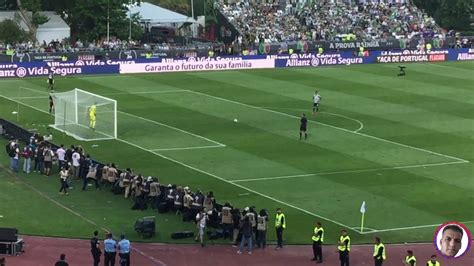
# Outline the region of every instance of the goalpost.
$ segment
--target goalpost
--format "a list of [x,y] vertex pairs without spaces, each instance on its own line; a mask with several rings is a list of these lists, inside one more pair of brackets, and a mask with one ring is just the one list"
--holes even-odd
[[[76,88],[71,91],[60,93],[55,93],[53,96],[55,107],[55,119],[54,124],[50,126],[77,139],[86,141],[112,139],[117,138],[117,104],[116,100],[105,97]],[[90,123],[89,110],[94,104],[96,108],[96,121],[94,129],[90,127]]]

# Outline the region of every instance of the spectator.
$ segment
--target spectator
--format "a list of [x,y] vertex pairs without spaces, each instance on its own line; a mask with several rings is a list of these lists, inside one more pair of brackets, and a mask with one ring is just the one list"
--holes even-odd
[[117,174],[118,172],[114,163],[112,163],[110,167],[108,167],[106,171],[106,175],[107,179],[106,179],[109,185],[113,186],[117,180]]
[[64,194],[68,195],[68,187],[69,187],[67,179],[68,179],[69,173],[68,169],[66,167],[62,167],[61,171],[60,172],[60,178],[61,186],[59,192],[60,194]]
[[66,159],[66,151],[63,144],[62,145],[61,143],[60,148],[57,149],[56,152],[58,159],[58,165],[59,171],[64,165],[65,167]]
[[66,260],[66,256],[65,254],[61,254],[60,257],[59,262],[58,260],[55,264],[55,266],[66,266],[70,265],[66,262],[65,258]]
[[96,184],[95,185],[96,189],[99,189],[99,184],[97,174],[97,165],[92,163],[90,165],[86,176],[87,182],[92,181]]
[[266,234],[268,227],[268,215],[266,211],[267,210],[261,209],[257,218],[257,246],[264,249],[266,245]]
[[10,150],[9,154],[11,158],[11,167],[14,172],[18,173],[19,169],[20,153],[20,148],[18,142],[18,140],[16,140],[10,143],[10,147],[11,151]]
[[228,239],[232,239],[232,211],[233,209],[231,205],[230,205],[227,201],[222,208],[221,215],[221,222],[223,231],[224,239],[228,237],[230,238]]
[[77,148],[73,151],[72,156],[72,166],[71,168],[72,172],[72,176],[74,176],[76,178],[80,177],[79,176],[80,159],[81,157],[80,153],[78,152],[78,148]]
[[205,246],[204,241],[204,236],[206,228],[207,223],[209,219],[208,216],[207,209],[205,208],[202,210],[196,215],[196,219],[198,232],[197,236],[195,240],[198,241],[198,237],[202,247],[204,247]]
[[51,172],[53,156],[54,156],[54,152],[52,151],[51,146],[49,143],[48,146],[45,147],[43,151],[44,167],[44,175],[49,176],[50,176]]
[[237,243],[240,230],[241,213],[239,209],[237,208],[235,209],[234,209],[232,213],[233,229],[233,237],[232,242],[234,247],[237,247]]
[[204,199],[203,206],[205,208],[210,211],[214,209],[215,203],[215,198],[212,191],[209,191],[205,197]]
[[101,251],[100,247],[100,243],[98,239],[98,231],[94,231],[93,236],[90,241],[91,247],[91,251],[93,259],[94,266],[98,266],[100,262]]
[[33,152],[30,146],[28,145],[23,148],[22,156],[24,159],[23,168],[23,172],[29,174],[31,169],[31,159],[33,156]]
[[253,230],[251,222],[249,216],[245,216],[245,217],[242,224],[242,239],[240,245],[240,249],[236,252],[241,255],[245,244],[247,244],[248,252],[248,254],[252,254],[252,234]]
[[83,181],[82,191],[83,190],[84,192],[87,188],[88,182],[87,175],[89,171],[89,169],[91,165],[90,155],[88,154],[85,156],[81,156],[82,159],[80,163],[80,176]]

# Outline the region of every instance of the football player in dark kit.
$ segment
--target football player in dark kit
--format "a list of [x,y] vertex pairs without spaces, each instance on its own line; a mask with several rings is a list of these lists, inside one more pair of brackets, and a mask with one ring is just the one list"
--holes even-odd
[[54,105],[54,101],[53,97],[55,96],[51,95],[49,97],[49,112],[50,114],[54,113],[55,108]]
[[91,239],[90,243],[91,245],[91,250],[94,266],[98,266],[100,262],[101,253],[102,253],[100,249],[100,243],[98,239],[98,231],[94,231],[94,235]]
[[404,76],[406,75],[405,71],[406,67],[404,66],[398,66],[399,68],[399,72],[398,76]]
[[307,137],[307,123],[308,121],[304,113],[303,113],[301,118],[300,121],[300,130],[299,137],[300,135],[300,140],[302,140],[302,137],[304,133],[304,138],[306,141]]
[[54,92],[54,74],[51,69],[50,72],[48,76],[48,82],[47,80],[48,85],[48,89],[52,92]]

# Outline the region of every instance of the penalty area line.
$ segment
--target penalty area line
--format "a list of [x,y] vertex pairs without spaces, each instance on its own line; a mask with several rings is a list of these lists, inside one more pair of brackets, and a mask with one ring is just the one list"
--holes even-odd
[[150,149],[151,152],[165,151],[169,151],[186,150],[202,149],[215,148],[222,148],[226,146],[216,145],[212,145],[214,146],[198,146],[182,147],[170,148],[166,148]]
[[329,172],[313,173],[293,175],[280,176],[268,177],[253,178],[245,179],[232,180],[231,182],[236,183],[244,182],[261,181],[270,180],[287,179],[304,177],[315,176],[335,175],[338,174],[359,173],[364,172],[385,171],[394,170],[405,169],[433,167],[438,166],[458,164],[463,164],[469,162],[457,161],[452,162],[434,163],[428,164],[424,164],[410,165],[390,167],[380,168],[374,168],[354,170],[340,171]]

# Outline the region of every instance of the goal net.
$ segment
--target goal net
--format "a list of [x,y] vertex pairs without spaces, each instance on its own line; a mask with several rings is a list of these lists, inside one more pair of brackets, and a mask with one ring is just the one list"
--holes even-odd
[[[55,121],[52,127],[69,135],[79,140],[92,140],[113,139],[117,138],[117,103],[115,100],[85,91],[77,88],[71,91],[60,93],[54,93],[53,98],[55,109]],[[91,114],[95,112],[95,116]]]

